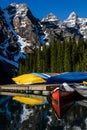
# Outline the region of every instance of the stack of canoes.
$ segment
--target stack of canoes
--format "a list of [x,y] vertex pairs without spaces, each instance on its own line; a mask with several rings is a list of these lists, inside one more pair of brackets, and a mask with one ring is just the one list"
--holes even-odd
[[15,83],[20,84],[32,84],[39,83],[54,84],[61,84],[65,82],[68,83],[82,83],[84,80],[86,83],[87,79],[87,72],[71,72],[59,73],[61,74],[57,73],[40,73],[35,72],[31,73],[25,74],[12,78],[12,79]]
[[47,79],[47,83],[50,84],[57,84],[55,83],[61,84],[65,82],[68,83],[82,83],[83,81],[87,81],[87,72],[65,72],[67,73],[62,73],[59,75],[51,76],[51,77]]
[[30,73],[21,75],[13,78],[11,79],[17,84],[33,84],[42,83],[46,83],[48,78],[50,78],[50,77],[58,74],[54,73],[39,73],[33,72],[35,73]]

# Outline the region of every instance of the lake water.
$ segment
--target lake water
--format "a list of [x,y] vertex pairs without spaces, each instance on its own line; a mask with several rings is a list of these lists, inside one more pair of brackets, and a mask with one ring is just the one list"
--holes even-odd
[[76,102],[73,105],[64,115],[62,119],[58,119],[56,115],[55,114],[54,110],[52,108],[51,104],[47,101],[46,100],[43,104],[31,106],[32,105],[27,105],[23,103],[21,103],[15,100],[14,101],[12,96],[0,96],[0,130],[87,130],[87,104],[85,100],[84,101]]

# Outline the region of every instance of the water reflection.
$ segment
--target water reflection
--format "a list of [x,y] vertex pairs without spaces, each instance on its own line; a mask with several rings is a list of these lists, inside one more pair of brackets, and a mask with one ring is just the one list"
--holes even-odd
[[16,128],[18,129],[19,124],[17,123],[20,122],[20,118],[21,120],[20,115],[20,114],[22,110],[23,107],[22,104],[16,103],[18,102],[14,102],[13,103],[12,98],[11,96],[0,96],[0,130],[8,130],[13,128],[13,129],[14,130],[14,128]]
[[[57,130],[87,130],[87,104],[86,106],[81,103],[82,101],[76,102],[73,105],[64,115],[63,118],[59,119],[57,118],[53,109],[50,102],[47,103],[36,105],[33,106],[18,102],[19,101],[13,100],[11,99],[14,97],[10,96],[0,96],[0,130],[54,130],[52,129]],[[85,99],[85,101],[83,100],[83,102],[87,102]]]

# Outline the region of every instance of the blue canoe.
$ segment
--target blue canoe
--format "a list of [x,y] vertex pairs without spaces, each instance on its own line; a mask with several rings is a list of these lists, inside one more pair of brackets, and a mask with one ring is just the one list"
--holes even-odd
[[64,82],[71,83],[80,83],[84,81],[87,81],[87,72],[69,72],[65,73],[61,73],[60,75],[52,76],[51,77],[47,79],[47,84],[53,84],[60,83],[60,84]]
[[37,75],[38,76],[46,80],[52,76],[59,75],[56,73],[44,73],[32,72],[31,74]]

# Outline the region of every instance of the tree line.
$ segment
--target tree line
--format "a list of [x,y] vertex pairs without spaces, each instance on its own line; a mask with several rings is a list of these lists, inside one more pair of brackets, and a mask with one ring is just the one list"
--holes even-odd
[[20,63],[18,74],[20,74],[32,72],[59,72],[57,73],[72,71],[87,71],[87,41],[81,40],[78,41],[74,40],[75,39],[67,41],[67,40],[61,42],[60,40],[54,41],[54,40],[49,43],[49,45],[44,44],[46,45],[40,46],[35,48],[34,53],[28,54],[26,57],[26,59],[22,59]]

